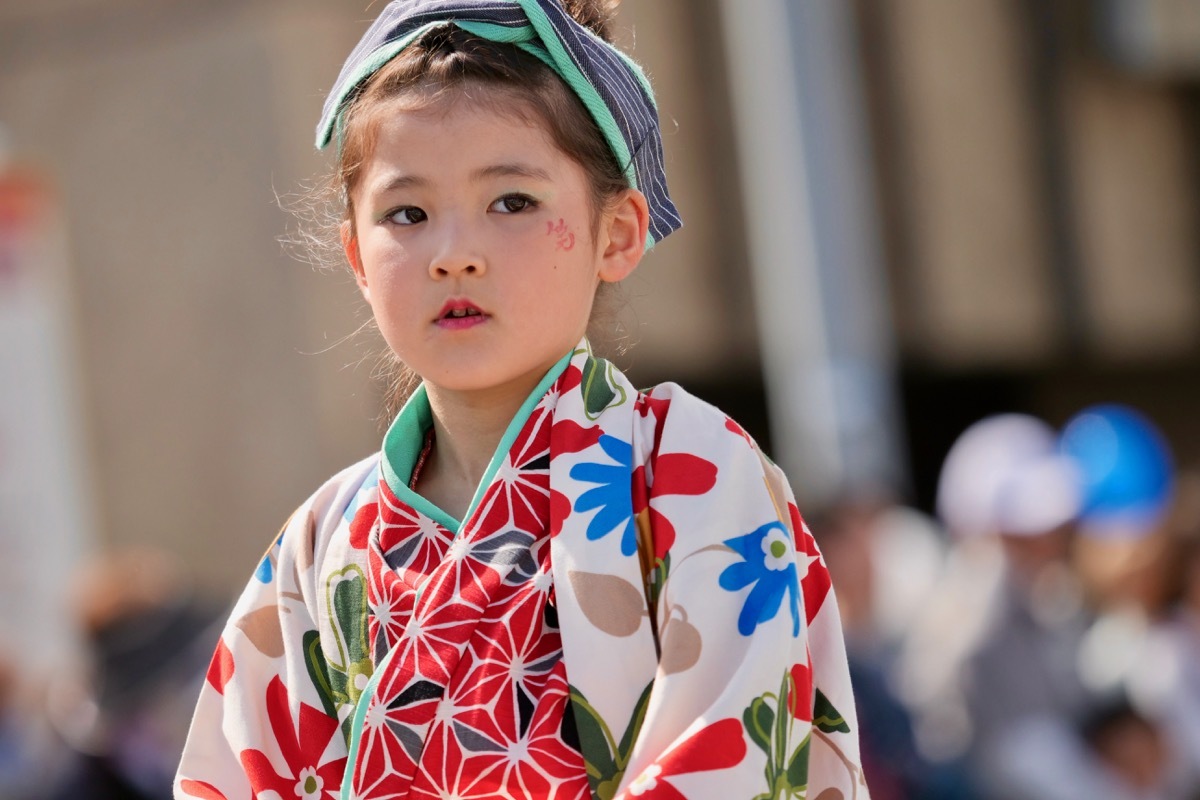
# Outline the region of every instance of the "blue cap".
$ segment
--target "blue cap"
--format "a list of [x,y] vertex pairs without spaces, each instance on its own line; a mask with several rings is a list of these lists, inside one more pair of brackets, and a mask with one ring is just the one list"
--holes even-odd
[[1124,405],[1103,404],[1086,408],[1073,417],[1065,427],[1061,436],[1061,450],[1078,463],[1083,481],[1084,500],[1080,519],[1085,532],[1102,535],[1141,536],[1149,533],[1160,524],[1169,510],[1174,491],[1174,469],[1170,449],[1159,430],[1144,415]]

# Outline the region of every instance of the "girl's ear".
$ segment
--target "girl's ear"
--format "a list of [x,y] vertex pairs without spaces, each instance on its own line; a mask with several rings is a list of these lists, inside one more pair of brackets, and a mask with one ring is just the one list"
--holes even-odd
[[599,238],[603,246],[598,275],[602,281],[615,282],[622,280],[634,271],[644,254],[649,222],[649,210],[645,196],[637,189],[627,189],[616,203],[603,218]]
[[350,219],[340,223],[340,236],[344,254],[354,273],[361,292],[369,304],[370,297],[364,269],[362,265],[357,239]]

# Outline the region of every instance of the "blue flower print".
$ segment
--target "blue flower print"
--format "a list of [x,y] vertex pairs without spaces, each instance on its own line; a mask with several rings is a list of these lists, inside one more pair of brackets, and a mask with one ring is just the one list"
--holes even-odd
[[631,490],[633,445],[608,435],[602,435],[598,441],[602,449],[617,464],[585,463],[577,464],[570,470],[570,477],[575,480],[599,485],[586,491],[578,497],[573,508],[577,513],[600,509],[587,526],[587,539],[597,541],[622,526],[621,553],[629,557],[637,551],[636,529],[633,513]]
[[725,590],[733,592],[754,585],[745,599],[738,621],[738,630],[743,635],[750,636],[758,625],[776,617],[786,594],[793,623],[793,636],[798,636],[800,629],[799,604],[800,590],[793,541],[787,529],[779,520],[762,525],[751,533],[724,541],[745,561],[730,565],[719,575],[719,585]]
[[262,583],[266,584],[271,582],[273,578],[273,566],[271,562],[270,553],[263,557],[253,576]]
[[264,555],[262,560],[255,571],[254,576],[259,581],[264,584],[268,584],[273,580],[274,572],[274,567],[272,557],[275,547],[281,543],[283,539],[283,533],[281,532],[278,538]]

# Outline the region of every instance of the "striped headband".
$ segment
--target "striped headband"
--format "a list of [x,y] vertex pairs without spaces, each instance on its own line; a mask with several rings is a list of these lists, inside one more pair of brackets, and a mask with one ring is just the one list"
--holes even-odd
[[599,127],[631,186],[640,190],[648,200],[650,220],[646,249],[681,226],[682,220],[668,194],[658,116],[652,90],[646,76],[635,62],[573,19],[556,0],[395,0],[387,5],[349,56],[325,102],[317,132],[317,148],[325,148],[337,133],[340,140],[344,111],[363,83],[413,41],[435,26],[451,23],[476,36],[490,41],[513,44],[551,67],[577,95]]

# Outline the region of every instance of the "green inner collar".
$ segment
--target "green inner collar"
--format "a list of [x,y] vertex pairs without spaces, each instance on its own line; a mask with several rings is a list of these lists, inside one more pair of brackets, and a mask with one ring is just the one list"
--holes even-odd
[[[385,435],[382,456],[382,472],[389,489],[402,501],[455,534],[459,533],[462,523],[409,487],[412,474],[424,444],[426,434],[434,422],[424,383],[417,389],[405,404]],[[570,361],[573,348],[551,368],[522,404],[510,422],[479,483],[464,518],[470,520],[482,498],[534,408],[565,369]]]

